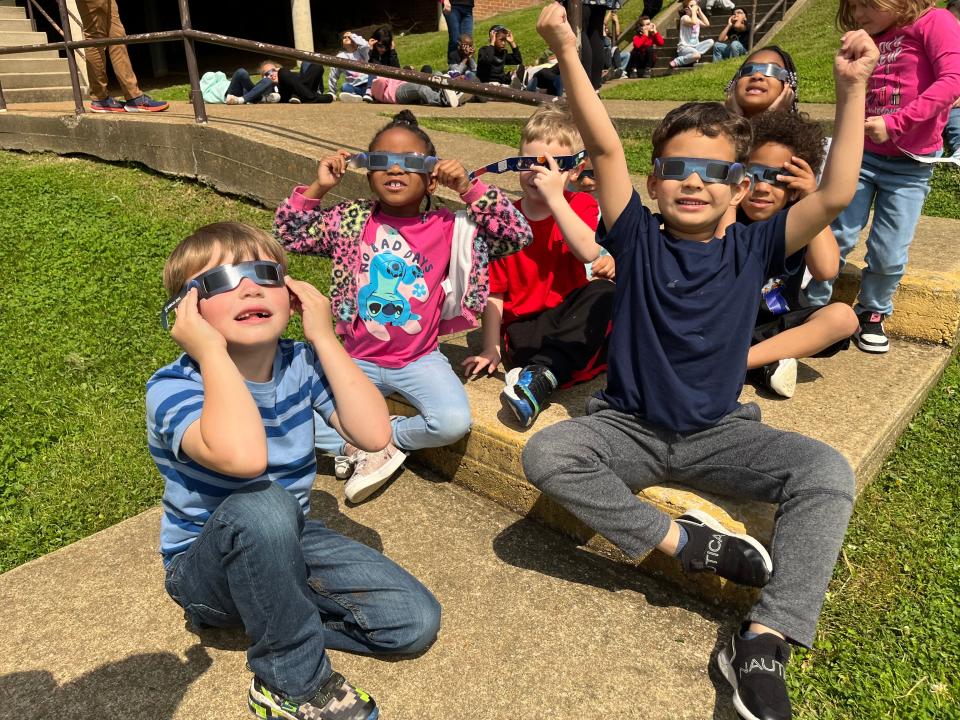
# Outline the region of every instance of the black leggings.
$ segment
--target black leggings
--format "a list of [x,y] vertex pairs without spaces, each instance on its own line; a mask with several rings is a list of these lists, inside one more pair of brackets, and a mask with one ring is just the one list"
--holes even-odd
[[604,5],[594,5],[582,4],[581,60],[594,89],[600,89],[602,73],[605,64],[603,34],[604,19],[608,8]]
[[324,68],[321,64],[311,62],[297,74],[285,68],[280,69],[278,75],[278,87],[282,102],[289,102],[290,98],[295,96],[303,103],[314,103],[320,100],[319,96],[323,83]]

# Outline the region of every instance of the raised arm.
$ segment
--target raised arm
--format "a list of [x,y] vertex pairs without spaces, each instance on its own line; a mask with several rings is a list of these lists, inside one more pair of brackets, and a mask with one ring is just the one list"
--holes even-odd
[[295,188],[289,197],[276,210],[274,222],[274,234],[284,247],[292,252],[330,256],[332,249],[332,243],[328,231],[330,210],[321,209],[319,202],[328,192],[340,182],[346,170],[349,153],[342,150],[337,153],[323,158],[318,164],[317,177],[310,186]]
[[786,257],[804,247],[851,202],[857,185],[863,152],[866,83],[877,63],[879,53],[873,41],[865,31],[858,30],[845,33],[834,63],[837,99],[834,138],[818,190],[797,202],[788,212],[786,224]]
[[[560,172],[558,165],[552,156],[547,156],[548,167],[537,166],[531,169],[536,174],[533,181],[546,201],[549,208],[565,241],[573,254],[578,260],[585,263],[594,261],[599,255],[602,248],[595,242],[596,222],[592,228],[571,206],[563,192],[569,178],[570,172]],[[594,209],[594,220],[596,217],[596,208],[591,204]]]
[[570,109],[599,179],[598,200],[606,227],[612,227],[630,200],[633,190],[620,138],[603,105],[593,88],[578,56],[575,36],[567,20],[565,8],[559,3],[551,3],[544,8],[538,19],[537,30],[556,54]]

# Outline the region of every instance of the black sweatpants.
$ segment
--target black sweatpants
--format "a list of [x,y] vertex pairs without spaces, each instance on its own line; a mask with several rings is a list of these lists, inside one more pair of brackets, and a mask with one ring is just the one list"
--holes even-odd
[[528,365],[541,365],[549,368],[560,386],[587,379],[604,367],[606,362],[607,342],[612,314],[615,284],[606,280],[594,280],[569,294],[561,304],[529,318],[513,322],[505,329],[504,360],[508,367],[524,367]]
[[278,87],[282,102],[289,102],[291,97],[297,97],[304,103],[313,103],[318,102],[323,82],[324,67],[320,64],[311,62],[304,67],[299,73],[291,71],[285,68],[280,68],[278,75]]
[[635,48],[631,51],[629,61],[626,69],[628,73],[631,71],[636,71],[641,72],[649,68],[653,68],[656,63],[656,53],[652,47]]

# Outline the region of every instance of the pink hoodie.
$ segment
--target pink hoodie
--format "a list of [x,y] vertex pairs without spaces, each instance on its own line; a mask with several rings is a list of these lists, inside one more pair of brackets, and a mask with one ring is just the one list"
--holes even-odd
[[866,117],[883,115],[890,138],[886,143],[877,144],[866,138],[865,151],[890,156],[901,155],[899,148],[920,155],[933,153],[942,147],[942,134],[948,118],[950,108],[960,95],[960,25],[951,13],[942,9],[930,9],[911,25],[892,28],[873,38],[881,52],[879,62],[868,82]]

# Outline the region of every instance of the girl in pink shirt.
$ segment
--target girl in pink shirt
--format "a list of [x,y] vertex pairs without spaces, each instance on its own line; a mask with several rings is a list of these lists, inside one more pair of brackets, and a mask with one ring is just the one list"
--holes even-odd
[[[460,161],[437,158],[435,147],[409,110],[404,110],[374,136],[367,153],[353,155],[343,150],[320,160],[317,178],[310,186],[298,186],[276,211],[274,232],[287,250],[322,255],[332,258],[331,304],[337,332],[349,354],[385,395],[399,394],[419,411],[415,416],[392,418],[392,441],[383,451],[368,454],[351,446],[316,414],[316,447],[336,455],[335,470],[340,479],[349,478],[344,489],[347,499],[358,503],[378,490],[402,464],[410,450],[448,445],[462,437],[471,427],[471,413],[462,383],[438,347],[438,336],[476,326],[489,294],[488,261],[520,250],[532,240],[528,223],[500,189],[469,178]],[[341,182],[350,161],[368,169],[368,182],[375,200],[359,199],[321,209],[320,200]],[[430,195],[439,183],[458,192],[467,209],[456,214],[445,208],[431,209]]]
[[[908,252],[928,189],[934,166],[913,156],[934,157],[942,153],[942,135],[951,107],[960,95],[960,26],[949,12],[933,7],[933,0],[841,0],[837,20],[843,30],[862,28],[872,36],[882,54],[866,88],[865,150],[855,199],[832,224],[843,259],[855,245],[873,207],[874,217],[867,243],[866,267],[863,271],[859,296],[855,308],[860,324],[853,338],[862,351],[886,353],[890,345],[882,323],[893,310],[892,298],[902,278],[908,258]],[[806,294],[813,304],[826,304],[832,293],[832,281],[810,283]]]

